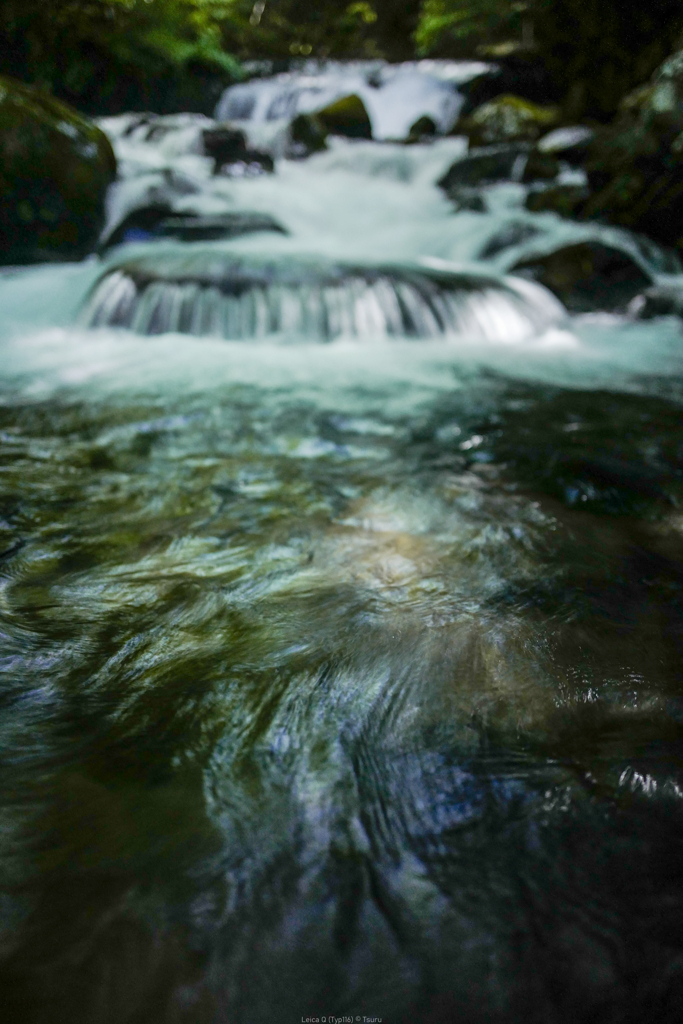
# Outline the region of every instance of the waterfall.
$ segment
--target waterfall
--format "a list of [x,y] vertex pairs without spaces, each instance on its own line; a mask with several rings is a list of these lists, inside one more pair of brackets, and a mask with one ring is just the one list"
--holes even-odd
[[430,117],[439,133],[447,134],[456,123],[463,100],[456,86],[485,72],[490,66],[479,62],[426,60],[390,66],[382,61],[361,61],[344,64],[309,62],[301,70],[284,73],[272,78],[254,80],[228,87],[215,110],[217,120],[238,123],[248,130],[293,119],[297,114],[314,112],[350,94],[358,96],[367,110],[374,138],[380,140],[405,138],[413,124],[423,117]]
[[363,267],[309,260],[263,261],[217,256],[208,250],[199,253],[132,260],[110,268],[95,286],[83,307],[82,322],[87,327],[122,327],[147,336],[172,332],[229,339],[255,339],[275,335],[291,335],[327,341],[343,336],[358,338],[387,337],[430,338],[451,336],[513,342],[538,334],[562,319],[563,310],[541,287],[519,280],[466,272],[457,273],[425,267]]

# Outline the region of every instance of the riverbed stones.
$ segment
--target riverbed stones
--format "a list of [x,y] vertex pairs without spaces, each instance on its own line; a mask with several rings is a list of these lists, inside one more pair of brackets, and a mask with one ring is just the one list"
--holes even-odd
[[93,250],[104,223],[106,189],[116,175],[116,161],[106,135],[86,118],[67,105],[36,89],[6,77],[0,77],[0,261],[4,264],[23,264],[46,261],[79,259]]

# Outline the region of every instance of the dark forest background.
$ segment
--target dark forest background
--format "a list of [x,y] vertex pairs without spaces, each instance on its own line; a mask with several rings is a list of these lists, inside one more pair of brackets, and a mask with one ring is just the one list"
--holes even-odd
[[90,114],[102,114],[131,109],[211,111],[223,87],[253,72],[252,61],[267,60],[276,71],[312,58],[385,58],[393,61],[421,57],[486,57],[528,68],[543,71],[543,88],[549,100],[564,104],[574,117],[610,118],[624,93],[645,81],[683,36],[683,7],[678,0],[642,4],[642,0],[412,0],[361,0],[349,4],[318,0],[48,0],[0,0],[0,72],[40,86]]

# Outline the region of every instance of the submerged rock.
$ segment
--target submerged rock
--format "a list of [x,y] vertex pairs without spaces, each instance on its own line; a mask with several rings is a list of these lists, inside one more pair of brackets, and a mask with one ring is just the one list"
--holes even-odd
[[0,232],[1,262],[7,264],[77,259],[93,250],[104,223],[106,189],[116,174],[116,161],[106,135],[87,119],[65,104],[27,85],[2,77],[0,81]]
[[514,273],[519,273],[541,283],[555,294],[569,310],[576,312],[625,309],[630,302],[653,283],[633,257],[616,247],[596,241],[587,241],[562,246],[552,252],[523,259],[512,268]]
[[460,120],[456,128],[457,134],[466,134],[474,146],[521,141],[533,142],[542,134],[557,123],[560,117],[560,109],[554,106],[541,106],[513,95],[501,95],[477,108],[467,117]]

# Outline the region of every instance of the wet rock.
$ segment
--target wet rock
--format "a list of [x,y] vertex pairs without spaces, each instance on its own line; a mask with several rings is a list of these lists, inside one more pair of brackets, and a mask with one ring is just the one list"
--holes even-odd
[[656,285],[646,289],[643,293],[636,296],[629,305],[628,312],[640,319],[650,319],[660,316],[668,316],[673,315],[683,318],[683,289]]
[[256,165],[265,172],[272,173],[274,169],[273,157],[266,153],[251,149],[248,145],[244,132],[229,125],[219,125],[202,131],[204,153],[214,160],[214,173],[223,173],[225,168],[238,164],[247,166]]
[[454,207],[455,212],[467,211],[471,212],[486,213],[488,208],[481,191],[475,188],[461,187],[453,187],[449,192],[449,197]]
[[0,262],[8,264],[77,259],[93,250],[103,226],[105,215],[104,204],[107,187],[116,175],[116,160],[106,136],[87,119],[65,104],[26,85],[3,77],[0,81]]
[[316,118],[322,125],[326,133],[345,136],[353,138],[372,139],[372,129],[371,122],[366,109],[360,97],[354,93],[336,101],[316,112]]
[[522,221],[515,221],[509,223],[489,239],[479,254],[479,258],[484,259],[493,258],[505,250],[518,245],[540,234],[540,230],[533,225]]
[[554,293],[571,312],[584,312],[599,310],[612,311],[626,308],[632,300],[650,286],[653,282],[632,257],[623,251],[598,241],[588,241],[567,245],[546,254],[524,259],[515,264],[511,271],[536,280]]
[[559,128],[549,132],[537,142],[534,152],[544,156],[563,160],[573,165],[580,165],[588,154],[590,145],[595,137],[595,130],[586,126],[578,125]]
[[595,137],[595,131],[585,126],[573,126],[553,130],[540,138],[530,153],[524,174],[524,181],[547,180],[555,178],[559,175],[564,167],[580,167],[586,160],[592,142]]
[[484,147],[471,150],[467,156],[455,162],[437,184],[450,194],[452,190],[511,179],[519,180],[522,176],[530,148],[528,144],[522,143]]
[[499,143],[525,141],[532,142],[557,123],[560,117],[559,108],[554,106],[541,106],[513,95],[501,95],[477,108],[468,116],[459,121],[456,129],[457,133],[467,135],[472,145],[485,146]]
[[437,133],[437,128],[433,118],[426,116],[421,116],[410,127],[407,139],[407,143],[415,143],[433,138]]
[[560,161],[551,155],[540,152],[534,148],[530,153],[525,166],[522,180],[525,182],[530,182],[538,180],[551,180],[556,178],[560,174],[562,167]]
[[286,155],[290,158],[304,158],[316,152],[324,151],[327,147],[328,130],[322,120],[314,114],[303,113],[296,116],[291,123],[289,131],[290,139]]
[[284,235],[288,232],[273,218],[268,215],[254,212],[240,212],[213,216],[194,216],[188,215],[167,217],[160,222],[155,233],[161,237],[172,237],[184,241],[200,241],[234,237],[246,234],[267,231],[273,231]]
[[273,218],[266,214],[244,211],[208,216],[174,212],[169,206],[162,204],[154,204],[131,212],[106,241],[102,248],[107,249],[115,245],[128,242],[149,241],[160,238],[175,238],[182,241],[202,241],[236,237],[241,235],[264,231],[274,231],[286,235],[285,229]]
[[579,214],[586,200],[591,193],[586,185],[557,184],[544,188],[532,189],[528,194],[525,202],[526,208],[532,212],[554,212],[563,217],[570,218]]

